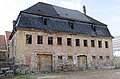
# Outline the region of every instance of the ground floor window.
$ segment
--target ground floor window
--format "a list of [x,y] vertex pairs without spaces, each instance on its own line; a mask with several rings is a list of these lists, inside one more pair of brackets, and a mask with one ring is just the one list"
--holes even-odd
[[95,61],[96,60],[96,56],[92,56],[92,60]]
[[62,56],[58,56],[58,63],[62,63]]
[[73,64],[73,57],[72,56],[68,56],[67,63],[69,64]]
[[109,56],[106,56],[106,59],[110,59]]
[[102,60],[103,60],[103,56],[99,56],[99,59]]

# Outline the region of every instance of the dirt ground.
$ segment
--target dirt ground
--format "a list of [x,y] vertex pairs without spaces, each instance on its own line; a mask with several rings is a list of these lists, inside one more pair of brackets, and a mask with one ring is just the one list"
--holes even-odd
[[41,73],[28,75],[16,76],[18,77],[10,78],[11,79],[120,79],[120,70],[116,69],[118,70],[93,70],[79,71],[75,71],[63,72],[59,72],[55,73],[55,72],[43,74]]

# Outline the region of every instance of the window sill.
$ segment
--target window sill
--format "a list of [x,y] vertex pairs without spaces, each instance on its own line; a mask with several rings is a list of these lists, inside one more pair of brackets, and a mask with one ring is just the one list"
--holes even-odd
[[74,46],[77,47],[81,47],[79,46]]

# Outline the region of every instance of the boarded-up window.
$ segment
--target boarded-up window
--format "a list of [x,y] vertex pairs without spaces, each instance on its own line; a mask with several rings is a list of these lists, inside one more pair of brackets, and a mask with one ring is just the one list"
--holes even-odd
[[58,56],[58,63],[62,63],[62,56]]
[[62,45],[62,37],[57,37],[57,45]]
[[71,38],[67,38],[67,45],[70,46],[72,45],[71,40]]
[[72,59],[72,56],[68,56],[68,59]]
[[102,41],[98,41],[98,47],[101,48],[102,46]]
[[73,64],[73,57],[72,56],[68,56],[68,64]]
[[94,56],[92,56],[92,60],[96,60],[96,57]]
[[95,41],[93,40],[91,40],[91,47],[95,47]]
[[30,54],[26,54],[26,65],[28,65],[28,67],[31,63],[31,55]]
[[105,41],[105,48],[108,48],[108,41]]
[[48,37],[48,45],[53,45],[53,37]]
[[84,47],[87,47],[88,46],[87,41],[88,40],[83,40],[84,42]]
[[80,46],[80,40],[79,39],[75,39],[76,41],[76,46]]
[[68,56],[67,62],[68,61],[67,63],[69,64],[73,64],[73,57],[72,56]]
[[37,44],[43,44],[43,36],[37,36]]
[[32,35],[26,35],[26,44],[32,44]]

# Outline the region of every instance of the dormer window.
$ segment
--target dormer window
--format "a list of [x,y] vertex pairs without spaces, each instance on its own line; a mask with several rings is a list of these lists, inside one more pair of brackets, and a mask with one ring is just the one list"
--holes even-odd
[[73,22],[69,22],[69,27],[70,25],[71,29],[74,29],[74,23]]
[[43,18],[43,24],[46,25],[47,25],[47,18]]
[[96,27],[93,25],[91,25],[92,29],[95,31],[96,31]]

